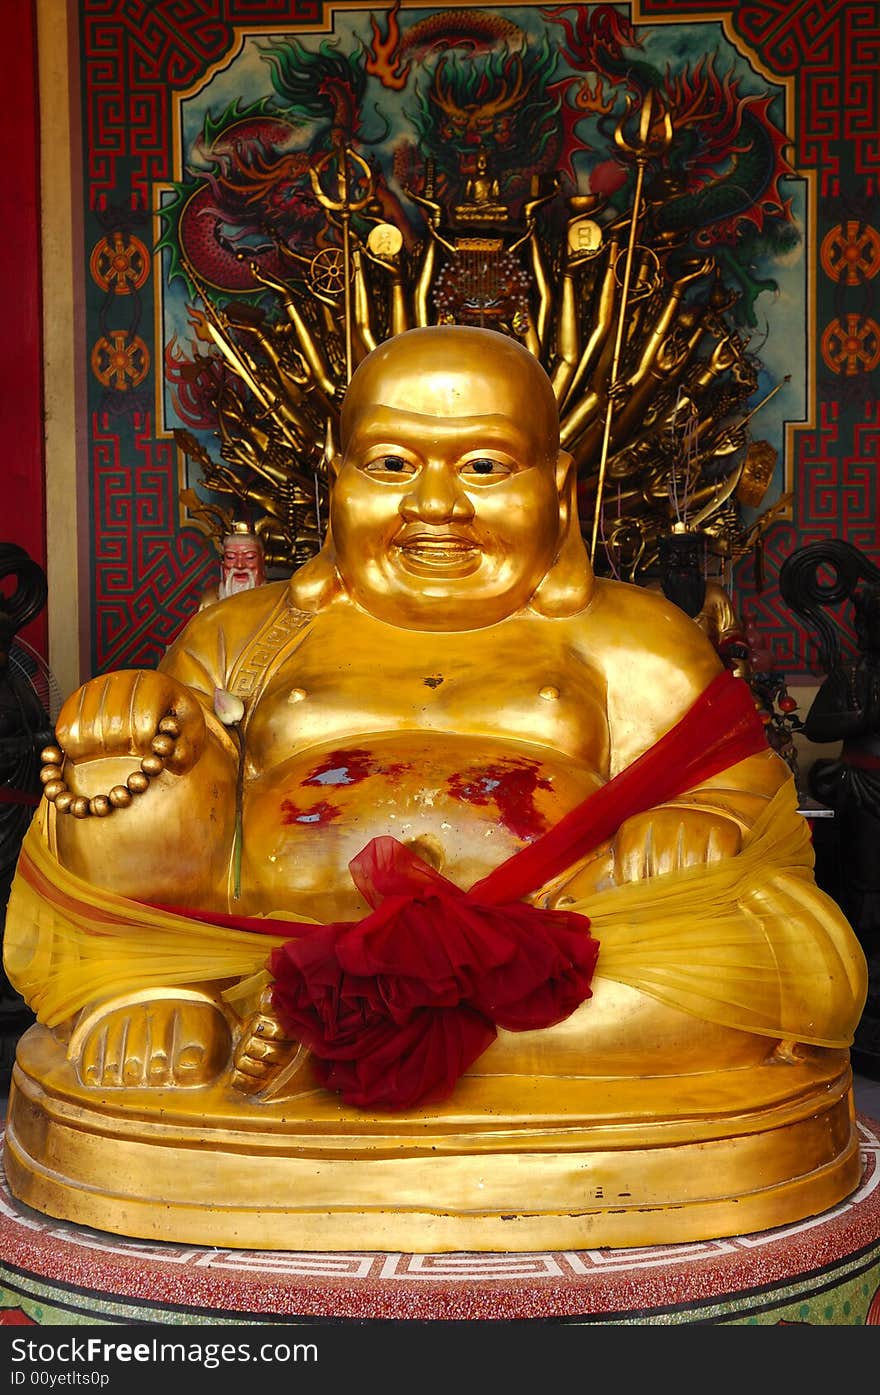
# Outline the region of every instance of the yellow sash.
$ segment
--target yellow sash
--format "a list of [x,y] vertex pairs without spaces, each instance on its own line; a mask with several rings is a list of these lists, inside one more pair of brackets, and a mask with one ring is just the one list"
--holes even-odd
[[[610,889],[567,908],[588,915],[601,948],[593,987],[600,993],[602,978],[619,981],[692,1015],[726,1027],[828,1047],[848,1047],[867,994],[867,969],[860,945],[835,903],[816,888],[812,878],[813,855],[806,821],[798,814],[793,783],[787,782],[768,805],[735,858]],[[56,1027],[91,1002],[151,986],[210,984],[227,992],[231,1001],[242,996],[241,986],[264,969],[269,954],[285,937],[215,927],[90,886],[63,868],[48,850],[42,807],[25,838],[7,909],[3,962],[9,979],[43,1023]]]

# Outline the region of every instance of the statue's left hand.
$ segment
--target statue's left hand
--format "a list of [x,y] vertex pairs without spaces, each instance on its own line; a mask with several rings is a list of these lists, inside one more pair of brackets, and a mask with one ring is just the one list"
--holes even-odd
[[677,807],[664,807],[631,817],[622,825],[612,842],[614,878],[617,883],[632,882],[697,865],[707,865],[735,855],[741,849],[742,837],[738,824],[722,815],[701,810]]
[[563,899],[554,898],[554,904],[561,905],[611,886],[640,881],[672,871],[699,865],[707,865],[737,854],[743,844],[739,824],[721,814],[693,808],[672,806],[658,808],[632,817],[623,823],[614,838],[605,844],[583,863],[564,886],[558,889]]

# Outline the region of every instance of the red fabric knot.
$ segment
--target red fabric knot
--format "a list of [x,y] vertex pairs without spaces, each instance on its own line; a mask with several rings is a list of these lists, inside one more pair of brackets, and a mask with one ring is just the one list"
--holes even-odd
[[586,917],[569,912],[544,910],[521,902],[500,906],[484,905],[435,871],[391,836],[373,839],[349,865],[354,882],[372,909],[362,920],[311,928],[274,951],[270,957],[275,1011],[287,1031],[310,1047],[320,1083],[340,1093],[346,1104],[364,1108],[402,1109],[448,1097],[460,1075],[489,1047],[499,1027],[518,1032],[555,1025],[591,996],[590,984],[599,950]]

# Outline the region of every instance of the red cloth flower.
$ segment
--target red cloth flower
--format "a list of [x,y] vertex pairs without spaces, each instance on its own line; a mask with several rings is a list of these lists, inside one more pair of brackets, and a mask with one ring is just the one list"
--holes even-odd
[[564,1019],[587,998],[599,948],[585,917],[568,912],[542,910],[520,903],[504,906],[482,906],[391,837],[375,838],[350,864],[353,880],[374,910],[359,922],[341,922],[307,931],[271,953],[274,1007],[287,1031],[310,1047],[320,1081],[354,1106],[399,1109],[448,1096],[459,1076],[489,1047],[499,1026],[515,1031],[546,1027]]

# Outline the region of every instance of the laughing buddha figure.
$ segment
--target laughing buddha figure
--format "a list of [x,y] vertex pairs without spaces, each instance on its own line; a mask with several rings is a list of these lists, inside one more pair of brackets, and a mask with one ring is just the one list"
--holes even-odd
[[848,1049],[866,994],[865,960],[850,926],[814,882],[810,841],[787,766],[769,749],[747,685],[725,671],[701,629],[659,593],[594,577],[575,513],[575,481],[549,379],[528,350],[498,331],[448,325],[409,331],[381,344],[357,367],[343,403],[326,543],[294,576],[220,600],[196,614],[155,670],[114,672],[89,681],[67,700],[45,759],[45,797],[23,848],[6,920],[5,968],[38,1017],[19,1044],[6,1133],[6,1169],[16,1196],[49,1214],[155,1239],[268,1248],[466,1250],[661,1243],[739,1233],[820,1212],[850,1193],[860,1181]]

